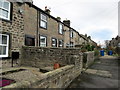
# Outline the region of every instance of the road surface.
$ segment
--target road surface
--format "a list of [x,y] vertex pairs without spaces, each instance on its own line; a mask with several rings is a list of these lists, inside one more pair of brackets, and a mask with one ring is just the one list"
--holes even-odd
[[99,60],[97,60],[89,69],[84,72],[78,77],[69,85],[67,89],[74,88],[89,88],[87,89],[94,88],[109,88],[109,89],[111,88],[115,90],[115,89],[118,90],[120,83],[119,84],[119,79],[120,65],[118,65],[118,62],[120,62],[120,60],[118,60],[118,59],[111,56],[104,56],[99,58],[101,59]]

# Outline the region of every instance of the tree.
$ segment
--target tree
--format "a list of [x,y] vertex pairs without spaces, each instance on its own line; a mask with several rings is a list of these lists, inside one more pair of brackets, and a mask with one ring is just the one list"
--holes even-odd
[[109,40],[105,40],[105,45],[107,49],[109,46],[110,41]]

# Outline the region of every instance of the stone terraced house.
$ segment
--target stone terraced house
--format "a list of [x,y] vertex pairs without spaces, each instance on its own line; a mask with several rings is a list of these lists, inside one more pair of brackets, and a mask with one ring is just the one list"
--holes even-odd
[[73,47],[76,45],[80,44],[80,38],[81,36],[77,31],[70,27],[70,20],[65,20],[62,22],[61,22],[59,17],[56,18],[50,15],[50,10],[46,7],[44,11],[37,7],[38,6],[33,5],[32,1],[30,2],[24,2],[21,0],[17,2],[10,2],[13,0],[0,0],[0,58],[4,59],[4,62],[2,63],[11,63],[11,58],[19,58],[21,54],[21,50],[22,46],[27,46],[46,47],[61,47],[59,48]]
[[111,38],[113,39],[109,41],[109,47],[117,47],[118,45],[119,42],[120,44],[120,37],[118,36],[114,37],[116,38]]

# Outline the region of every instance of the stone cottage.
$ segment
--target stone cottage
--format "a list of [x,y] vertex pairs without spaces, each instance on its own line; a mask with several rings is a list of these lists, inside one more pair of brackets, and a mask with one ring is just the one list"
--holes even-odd
[[[22,46],[27,46],[46,47],[61,47],[59,48],[73,47],[78,44],[79,44],[80,40],[80,35],[77,31],[70,27],[70,21],[68,20],[63,20],[65,21],[61,22],[60,18],[56,18],[50,15],[50,10],[46,7],[45,6],[45,10],[41,10],[41,9],[34,5],[32,1],[30,2],[25,2],[22,0],[15,0],[18,2],[11,2],[14,0],[0,0],[0,58],[2,58],[2,67],[6,66],[4,65],[11,66],[11,62],[14,63],[12,59],[14,59],[19,60],[19,59],[21,55],[21,50]],[[14,62],[17,64],[18,62],[19,61]]]

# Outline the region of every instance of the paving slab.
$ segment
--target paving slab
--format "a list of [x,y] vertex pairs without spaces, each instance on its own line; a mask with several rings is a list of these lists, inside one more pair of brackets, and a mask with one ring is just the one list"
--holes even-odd
[[86,73],[93,74],[105,77],[112,77],[112,75],[109,71],[99,70],[92,69],[88,69],[84,72]]
[[93,69],[88,69],[84,72],[91,74],[96,74],[97,72],[97,70]]

